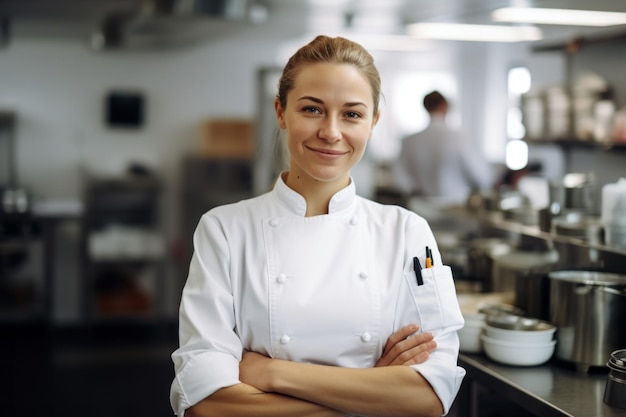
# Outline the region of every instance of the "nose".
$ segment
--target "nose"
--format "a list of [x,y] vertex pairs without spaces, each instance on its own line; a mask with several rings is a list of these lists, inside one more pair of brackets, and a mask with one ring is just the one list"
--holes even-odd
[[335,142],[341,139],[341,132],[339,122],[336,118],[332,117],[326,117],[319,128],[318,136],[322,139],[329,142]]

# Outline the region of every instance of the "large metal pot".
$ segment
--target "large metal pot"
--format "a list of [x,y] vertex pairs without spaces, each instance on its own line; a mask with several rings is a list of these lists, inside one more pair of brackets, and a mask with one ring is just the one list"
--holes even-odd
[[570,210],[580,210],[588,214],[596,214],[597,208],[597,192],[594,174],[590,173],[569,173],[565,175],[562,181],[554,181],[549,184],[549,191],[551,204],[558,207],[559,211]]
[[546,274],[553,269],[558,259],[558,254],[555,250],[539,251],[530,251],[516,250],[495,258],[493,264],[492,291],[506,292],[510,291],[514,293],[514,304],[525,311],[528,316],[545,320],[549,315],[549,281]]
[[587,372],[590,367],[604,367],[611,352],[626,346],[626,334],[623,330],[624,318],[626,314],[626,275],[588,271],[554,271],[548,274],[550,279],[550,321],[558,327],[556,357],[576,364],[579,370]]
[[541,251],[530,251],[517,249],[501,255],[493,259],[492,278],[492,291],[498,292],[505,291],[514,291],[516,287],[516,282],[525,280],[528,275],[537,271],[544,271],[549,268],[558,261],[558,254],[555,250]]
[[513,250],[513,244],[504,239],[492,237],[494,238],[479,238],[471,240],[468,245],[467,252],[468,275],[472,279],[482,283],[483,292],[490,292],[492,288],[492,276],[493,260],[499,256],[509,253]]

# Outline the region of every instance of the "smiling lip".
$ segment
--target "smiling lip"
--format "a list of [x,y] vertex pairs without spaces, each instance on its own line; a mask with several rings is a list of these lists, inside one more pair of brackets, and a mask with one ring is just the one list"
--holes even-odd
[[313,148],[308,148],[311,150],[316,153],[321,154],[325,156],[340,156],[345,154],[347,152],[343,151],[333,150],[329,149]]

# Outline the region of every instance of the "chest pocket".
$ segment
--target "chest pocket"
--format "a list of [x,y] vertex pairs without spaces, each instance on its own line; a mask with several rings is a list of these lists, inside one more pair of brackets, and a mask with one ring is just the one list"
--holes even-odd
[[418,285],[415,272],[405,272],[405,278],[414,308],[418,316],[421,330],[425,332],[430,332],[442,329],[448,327],[463,327],[464,321],[458,302],[452,274],[450,267],[446,265],[427,268],[421,270],[423,281],[423,285]]

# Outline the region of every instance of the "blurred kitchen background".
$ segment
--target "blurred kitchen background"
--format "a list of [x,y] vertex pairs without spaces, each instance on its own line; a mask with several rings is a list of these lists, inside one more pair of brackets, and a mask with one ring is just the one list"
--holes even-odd
[[[177,343],[177,308],[191,253],[191,234],[201,214],[212,207],[267,191],[284,162],[272,106],[280,69],[295,49],[319,33],[344,35],[360,42],[372,51],[383,78],[382,116],[365,159],[354,173],[359,193],[382,202],[405,203],[395,189],[389,172],[404,136],[426,126],[428,119],[420,104],[424,94],[436,88],[452,100],[452,123],[466,131],[504,179],[531,177],[540,183],[527,182],[536,209],[546,208],[551,202],[545,187],[575,173],[592,194],[585,208],[589,215],[601,215],[601,188],[626,176],[626,3],[622,0],[441,0],[433,3],[416,0],[56,0],[0,0],[0,268],[0,414],[10,416],[169,416],[168,391],[173,374],[169,356]],[[493,11],[511,7],[563,8],[620,12],[614,22],[602,17],[599,26],[589,26],[590,18],[567,24],[511,22]],[[443,37],[431,23],[456,23],[504,27],[510,31],[490,38],[461,38],[472,34],[467,26],[458,34],[446,26]],[[472,202],[484,208],[488,197],[477,195]],[[444,248],[449,229],[441,234]]]

